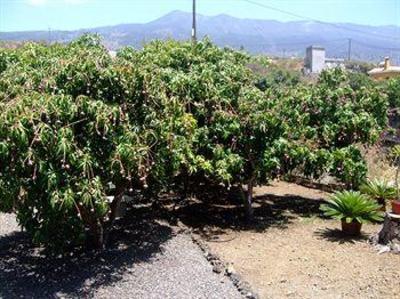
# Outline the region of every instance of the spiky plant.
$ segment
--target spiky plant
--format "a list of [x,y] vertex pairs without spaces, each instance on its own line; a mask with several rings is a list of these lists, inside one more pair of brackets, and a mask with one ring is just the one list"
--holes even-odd
[[373,180],[369,180],[360,187],[360,191],[378,202],[384,209],[386,200],[391,199],[393,199],[396,195],[396,188],[394,187],[385,180],[383,179],[377,179]]
[[391,152],[394,162],[396,166],[396,173],[395,177],[396,191],[397,199],[399,199],[399,182],[400,164],[400,145],[397,145],[393,147]]
[[382,214],[379,210],[380,206],[375,201],[371,199],[367,196],[359,192],[351,191],[344,191],[342,192],[337,192],[333,195],[326,201],[327,203],[321,205],[320,209],[323,211],[325,216],[331,217],[339,220],[343,220],[347,223],[355,222],[362,223],[378,221],[382,221]]

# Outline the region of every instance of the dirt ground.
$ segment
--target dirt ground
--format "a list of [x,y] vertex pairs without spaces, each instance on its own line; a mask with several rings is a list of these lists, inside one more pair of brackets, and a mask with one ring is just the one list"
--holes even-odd
[[321,198],[327,197],[326,193],[293,184],[280,182],[271,186],[256,189],[256,216],[263,225],[255,229],[238,229],[228,225],[219,225],[209,228],[209,233],[202,235],[212,250],[226,262],[231,263],[233,267],[253,288],[263,298],[400,298],[400,255],[388,253],[380,254],[367,242],[369,236],[379,231],[381,225],[363,225],[363,235],[356,239],[343,238],[338,221],[322,219],[318,209]]

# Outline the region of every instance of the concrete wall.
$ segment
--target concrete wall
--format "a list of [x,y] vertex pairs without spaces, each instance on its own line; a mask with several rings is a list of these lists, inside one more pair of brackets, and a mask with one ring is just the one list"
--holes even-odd
[[320,73],[325,67],[325,59],[326,61],[325,53],[325,49],[321,47],[320,47],[311,46],[306,49],[305,68],[309,70],[312,73]]

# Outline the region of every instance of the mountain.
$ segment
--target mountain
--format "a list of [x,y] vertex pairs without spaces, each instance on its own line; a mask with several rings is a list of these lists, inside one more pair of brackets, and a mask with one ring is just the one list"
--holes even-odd
[[[351,39],[351,59],[370,61],[380,61],[385,56],[389,56],[395,61],[400,62],[400,26],[373,26],[344,23],[337,23],[331,24],[320,22],[301,21],[285,22],[269,20],[243,19],[221,14],[223,15],[211,16],[197,15],[198,38],[208,36],[212,41],[221,46],[228,46],[236,48],[243,48],[252,53],[262,53],[280,56],[295,56],[300,57],[304,56],[305,48],[311,44],[326,47],[328,57],[347,58],[349,49],[349,39]],[[145,24],[124,24],[71,31],[50,31],[0,32],[0,40],[11,41],[27,41],[25,40],[67,42],[86,32],[98,33],[103,36],[105,45],[110,49],[116,49],[128,45],[139,47],[147,41],[155,39],[175,38],[181,40],[189,39],[191,32],[191,14],[186,12],[174,11],[164,16]]]

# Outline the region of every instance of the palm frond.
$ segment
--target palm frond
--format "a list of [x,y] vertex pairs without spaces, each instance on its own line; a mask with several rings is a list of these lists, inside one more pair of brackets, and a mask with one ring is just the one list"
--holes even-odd
[[359,192],[351,191],[344,191],[342,192],[337,192],[328,199],[326,203],[322,204],[320,208],[324,213],[325,216],[334,218],[348,222],[356,221],[360,223],[375,221],[380,221],[383,219],[382,214],[379,210],[380,206],[377,202],[370,198],[366,195]]

